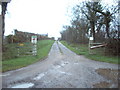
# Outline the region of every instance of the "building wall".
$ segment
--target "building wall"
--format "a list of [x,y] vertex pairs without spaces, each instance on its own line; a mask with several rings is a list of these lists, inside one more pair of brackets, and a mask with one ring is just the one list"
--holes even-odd
[[22,31],[15,30],[14,33],[15,31],[15,36],[17,36],[19,38],[24,38],[23,42],[28,41],[32,40],[31,39],[31,36],[36,35],[38,40],[47,39],[48,38],[48,34],[38,34],[26,32],[22,32]]

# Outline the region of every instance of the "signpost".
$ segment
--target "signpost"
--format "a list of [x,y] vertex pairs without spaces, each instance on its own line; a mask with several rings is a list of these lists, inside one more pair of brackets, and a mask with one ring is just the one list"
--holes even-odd
[[[35,56],[37,55],[37,35],[36,37],[35,35],[31,37],[31,43],[33,44],[29,44],[29,47],[28,45],[23,43],[19,43],[17,47],[16,46],[17,50],[17,56],[24,55],[24,56],[27,55],[31,55],[31,54]],[[31,45],[32,45],[32,46],[31,47]],[[31,53],[31,51],[32,51],[32,52]]]
[[37,55],[37,36],[32,36],[31,39],[31,43],[33,44],[32,53],[34,56]]

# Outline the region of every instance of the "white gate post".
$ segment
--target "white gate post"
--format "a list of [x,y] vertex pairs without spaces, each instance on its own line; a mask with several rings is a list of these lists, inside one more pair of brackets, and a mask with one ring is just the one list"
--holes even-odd
[[32,49],[32,53],[34,56],[37,55],[37,36],[32,36],[31,38],[31,42],[33,45]]
[[91,49],[90,51],[91,45],[93,42],[93,37],[89,37],[89,54],[91,54]]

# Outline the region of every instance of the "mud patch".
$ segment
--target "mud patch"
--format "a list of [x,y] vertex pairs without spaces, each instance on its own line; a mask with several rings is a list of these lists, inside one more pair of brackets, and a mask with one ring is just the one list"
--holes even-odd
[[34,84],[32,83],[20,83],[22,84],[18,84],[11,87],[12,88],[30,88],[34,86]]
[[103,81],[104,82],[97,83],[93,85],[93,88],[108,88],[112,85],[110,83]]
[[118,70],[114,69],[103,69],[99,68],[101,69],[96,69],[96,71],[97,73],[105,78],[110,81],[110,83],[106,82],[101,82],[94,85],[94,86],[101,87],[118,87]]
[[113,81],[114,82],[118,82],[118,70],[108,69],[97,69],[96,72],[101,75],[108,79]]

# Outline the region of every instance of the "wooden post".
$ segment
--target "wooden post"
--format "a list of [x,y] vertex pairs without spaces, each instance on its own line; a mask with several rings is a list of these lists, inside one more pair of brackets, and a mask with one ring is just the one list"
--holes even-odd
[[20,55],[19,46],[17,50],[18,50],[18,55],[16,56],[20,56]]
[[[4,6],[3,3],[4,2],[8,3],[9,2],[12,0],[0,0],[0,10],[1,8],[0,17],[0,60],[2,60],[2,47],[3,43],[4,29],[4,15],[6,15],[2,13],[6,11],[6,10],[3,9],[7,7],[2,7]],[[2,77],[0,77],[0,90],[2,89]],[[0,69],[0,75],[2,74],[1,71],[2,73],[2,69]],[[0,61],[0,67],[2,67],[2,63]]]

